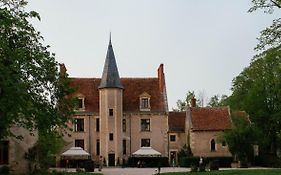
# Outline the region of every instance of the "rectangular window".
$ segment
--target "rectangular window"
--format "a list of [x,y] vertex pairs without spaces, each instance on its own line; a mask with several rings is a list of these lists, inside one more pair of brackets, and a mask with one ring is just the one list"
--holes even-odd
[[150,147],[150,139],[141,139],[141,147]]
[[96,131],[99,132],[100,130],[100,122],[99,118],[96,118]]
[[80,148],[84,149],[84,140],[82,139],[75,139],[75,147],[82,147]]
[[170,135],[170,140],[171,142],[175,142],[176,140],[176,135]]
[[84,130],[84,119],[79,119],[81,118],[77,119],[74,119],[74,131],[77,132],[83,132]]
[[75,110],[84,110],[85,109],[85,105],[84,101],[85,103],[85,98],[83,97],[77,97],[77,101],[75,102],[77,102],[75,106]]
[[96,141],[96,155],[100,155],[100,140],[98,138]]
[[150,131],[150,119],[141,119],[141,131]]
[[141,101],[141,107],[142,109],[146,109],[149,108],[149,99],[147,98],[142,98]]
[[126,146],[126,140],[124,138],[123,143],[123,155],[127,154],[126,153],[126,148],[127,144]]
[[8,163],[9,153],[9,141],[0,141],[0,165],[4,164],[8,164],[9,162]]
[[78,108],[81,109],[84,107],[83,102],[83,98],[79,98],[78,101]]
[[109,109],[109,116],[113,116],[113,109]]
[[109,133],[109,140],[112,141],[113,141],[113,133]]
[[126,119],[123,119],[122,122],[122,128],[123,132],[126,132]]

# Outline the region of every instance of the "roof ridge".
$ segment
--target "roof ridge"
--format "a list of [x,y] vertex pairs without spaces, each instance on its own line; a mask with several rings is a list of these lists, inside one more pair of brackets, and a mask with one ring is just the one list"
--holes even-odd
[[189,107],[195,109],[197,108],[198,109],[228,109],[228,106],[215,107],[211,107],[208,106],[204,107]]
[[156,77],[122,77],[119,79],[159,79]]
[[100,79],[102,78],[89,77],[69,77],[69,79]]

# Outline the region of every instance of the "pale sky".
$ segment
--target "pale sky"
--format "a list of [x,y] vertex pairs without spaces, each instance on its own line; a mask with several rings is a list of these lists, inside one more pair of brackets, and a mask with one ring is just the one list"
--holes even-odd
[[50,51],[55,53],[57,61],[66,65],[70,77],[101,77],[110,33],[112,33],[112,42],[119,71],[120,77],[157,77],[157,67],[163,62],[165,71],[169,108],[175,107],[177,99],[183,99],[188,90],[193,90],[197,93],[204,92],[207,99],[216,94],[223,94],[230,95],[232,79],[240,73],[249,64],[251,59],[256,53],[253,49],[256,45],[260,31],[271,24],[273,19],[281,15],[277,13],[270,15],[260,12],[246,13],[251,5],[251,0],[130,0],[29,0],[29,10],[40,12],[41,22],[32,21],[35,27],[45,37],[45,43],[51,46]]

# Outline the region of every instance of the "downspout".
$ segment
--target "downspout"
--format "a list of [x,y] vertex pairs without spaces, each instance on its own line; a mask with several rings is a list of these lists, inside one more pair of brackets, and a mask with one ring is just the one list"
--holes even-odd
[[132,145],[131,147],[132,140],[131,133],[131,119],[132,115],[130,113],[129,116],[129,122],[130,120],[129,124],[130,130],[129,129],[130,134],[129,132],[130,138],[130,143],[129,141],[130,145],[130,148],[129,146],[130,152],[129,150],[130,154],[130,158],[132,155],[131,151],[132,147],[131,149]]
[[170,158],[170,148],[169,143],[170,145],[169,136],[169,130],[167,136],[168,134],[168,155],[169,165],[171,161]]
[[[91,148],[92,146],[91,146],[91,127],[90,127],[91,126],[91,116],[89,114],[88,117],[89,117],[89,123],[88,124],[89,125],[88,127],[90,128],[88,130],[89,130],[89,151],[91,156],[92,154]],[[92,156],[91,157],[92,157]],[[91,158],[92,159],[92,158]]]

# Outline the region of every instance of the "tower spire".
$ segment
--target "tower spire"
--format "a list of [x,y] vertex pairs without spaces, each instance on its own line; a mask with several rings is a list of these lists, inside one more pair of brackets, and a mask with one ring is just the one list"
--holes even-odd
[[99,88],[99,89],[104,88],[118,88],[123,89],[123,87],[121,83],[117,66],[113,49],[111,41],[111,31],[110,34],[108,48],[106,58],[105,60],[103,72],[101,82]]
[[110,31],[109,38],[109,44],[112,45],[111,40],[111,33]]

